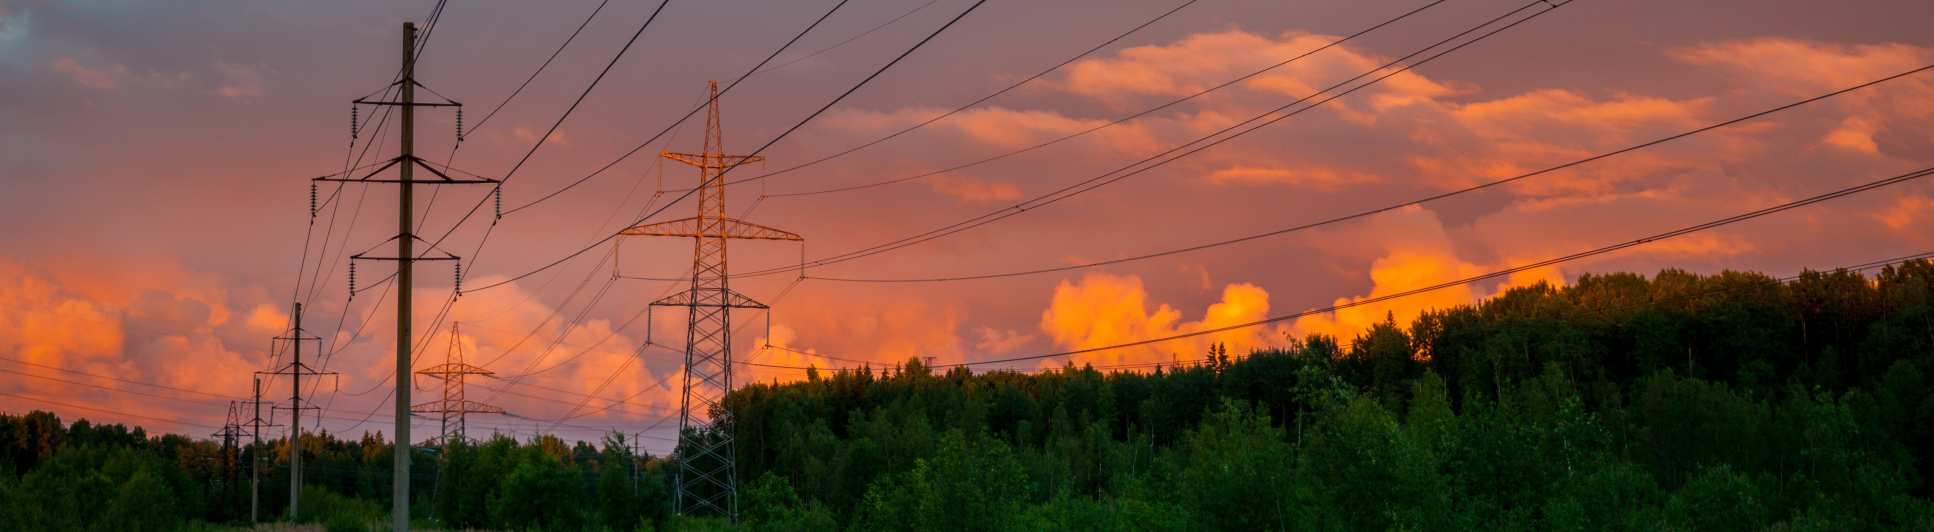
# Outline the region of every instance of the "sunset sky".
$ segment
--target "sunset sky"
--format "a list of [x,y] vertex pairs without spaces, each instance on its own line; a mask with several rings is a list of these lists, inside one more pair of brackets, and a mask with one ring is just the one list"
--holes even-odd
[[[424,19],[434,1],[176,2],[0,0],[0,299],[0,411],[42,410],[201,435],[221,425],[226,399],[247,396],[252,372],[271,368],[270,338],[287,328],[292,296],[309,301],[304,325],[332,346],[316,364],[343,375],[316,394],[330,432],[389,431],[395,301],[378,284],[388,265],[358,265],[359,296],[347,299],[346,256],[396,233],[396,187],[351,185],[309,225],[309,179],[345,167],[351,99],[380,90],[398,67],[401,22]],[[1934,2],[1578,0],[1404,74],[1144,174],[941,239],[807,271],[809,277],[891,279],[977,275],[1078,264],[1180,248],[1390,205],[1599,154],[1932,64]],[[1665,231],[1934,165],[1934,72],[1921,73],[1767,117],[1504,186],[1284,236],[1125,264],[997,279],[922,283],[795,282],[797,272],[734,279],[733,288],[773,304],[773,314],[738,312],[737,356],[772,365],[851,367],[850,363],[760,347],[768,343],[882,366],[925,355],[943,364],[1085,348],[1216,327],[1415,288]],[[1222,90],[1044,149],[933,177],[845,192],[787,196],[917,175],[1026,147],[1187,96],[1427,5],[1427,1],[1321,2],[1201,0],[1076,62],[979,106],[866,150],[729,190],[729,212],[804,235],[807,260],[882,244],[1050,193],[1286,104],[1526,4],[1516,0],[1448,0],[1373,33]],[[673,283],[618,279],[603,245],[555,268],[459,298],[451,312],[472,361],[517,379],[477,380],[469,392],[518,416],[472,418],[473,432],[545,429],[588,440],[603,428],[671,435],[681,354],[644,345],[645,321],[627,322]],[[1489,283],[1240,331],[1005,368],[1197,359],[1216,340],[1238,354],[1316,332],[1348,337],[1389,313],[1402,323],[1428,307],[1472,302],[1512,285],[1569,282],[1589,272],[1742,269],[1782,275],[1934,250],[1934,186],[1917,182]],[[1176,7],[1181,1],[992,1],[769,150],[746,177],[810,161],[880,137],[1001,89]],[[506,209],[535,201],[613,160],[702,102],[706,81],[735,79],[835,2],[674,2],[503,190]],[[745,154],[778,135],[974,3],[970,0],[854,0],[722,99],[726,151]],[[492,225],[489,204],[445,240],[477,288],[532,270],[605,236],[696,183],[695,170],[655,158],[657,150],[700,151],[702,115],[607,172]],[[419,81],[465,104],[466,128],[502,101],[598,6],[598,1],[452,1],[420,60]],[[418,153],[480,175],[504,176],[656,8],[656,2],[612,2],[532,85],[452,152],[454,116],[443,109],[419,112]],[[674,277],[690,273],[690,241],[627,239],[617,261],[624,275]],[[452,286],[447,263],[423,263],[417,285],[417,335],[432,334],[419,366],[443,362],[449,328],[428,329]],[[443,234],[488,191],[472,185],[416,194],[426,238]],[[794,243],[734,242],[734,272],[796,265],[803,251]],[[652,343],[682,347],[684,314],[663,309],[652,319]],[[739,380],[801,379],[798,371],[747,366]],[[384,137],[363,161],[395,154],[395,136]],[[436,381],[419,378],[418,402],[438,394]],[[689,200],[653,220],[692,216]],[[595,412],[549,429],[569,412]]]

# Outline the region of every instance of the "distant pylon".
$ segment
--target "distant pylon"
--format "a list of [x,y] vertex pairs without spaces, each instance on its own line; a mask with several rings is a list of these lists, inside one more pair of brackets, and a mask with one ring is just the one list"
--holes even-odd
[[661,157],[699,168],[698,212],[695,217],[630,227],[621,235],[685,237],[695,239],[690,290],[652,302],[652,306],[687,307],[688,319],[685,367],[675,479],[677,511],[682,514],[707,513],[736,518],[736,473],[733,438],[722,402],[732,387],[730,308],[767,308],[761,303],[733,291],[728,287],[727,239],[803,241],[797,234],[729,218],[725,209],[726,184],[721,176],[732,167],[763,160],[760,156],[727,155],[723,152],[717,82],[708,83],[709,99],[704,152],[698,153],[661,152]]
[[224,477],[231,482],[237,478],[237,467],[239,460],[239,445],[241,437],[248,433],[242,413],[242,401],[230,401],[228,408],[225,422],[221,430],[212,435],[221,439],[222,445],[222,460]]
[[[467,413],[487,413],[504,414],[505,410],[499,407],[465,399],[465,380],[468,375],[490,376],[495,374],[483,368],[467,364],[464,359],[459,324],[452,322],[450,343],[445,363],[417,371],[416,373],[444,381],[442,399],[416,404],[411,407],[412,413],[439,414],[441,419],[441,428],[438,445],[447,445],[453,438],[464,441]],[[454,428],[451,422],[454,415],[455,422]]]

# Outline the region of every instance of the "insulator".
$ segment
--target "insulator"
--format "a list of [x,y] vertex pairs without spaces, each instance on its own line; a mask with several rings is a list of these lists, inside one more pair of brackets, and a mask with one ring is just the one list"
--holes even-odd
[[348,277],[349,297],[353,298],[356,292],[356,263],[352,260],[349,265],[348,272]]
[[502,209],[502,204],[501,185],[493,189],[493,193],[495,204],[495,219],[501,220],[503,212]]
[[463,112],[462,107],[457,107],[456,112],[456,139],[459,143],[464,140],[463,117]]
[[453,284],[456,297],[461,297],[462,293],[461,283],[463,276],[462,277],[461,261],[454,261],[453,274],[454,281]]
[[315,218],[318,210],[318,188],[316,183],[312,181],[311,186],[309,202],[311,218]]
[[352,136],[352,140],[358,138],[359,132],[359,108],[352,103],[352,118],[351,122]]

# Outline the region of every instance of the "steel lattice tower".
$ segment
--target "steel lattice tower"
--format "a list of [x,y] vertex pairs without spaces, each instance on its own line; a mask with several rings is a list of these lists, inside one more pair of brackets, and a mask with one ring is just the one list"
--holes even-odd
[[694,217],[627,228],[621,235],[685,237],[695,239],[690,290],[652,302],[652,306],[686,307],[689,311],[676,476],[677,510],[682,514],[707,513],[736,518],[736,473],[732,427],[722,400],[732,388],[732,373],[730,309],[737,308],[767,308],[763,304],[729,289],[727,241],[733,239],[803,241],[799,235],[730,218],[725,212],[725,172],[740,165],[763,160],[761,156],[728,155],[723,152],[717,82],[708,82],[709,98],[704,152],[700,153],[661,152],[661,157],[699,169],[698,212]]
[[[467,413],[507,413],[503,408],[465,399],[465,378],[470,375],[491,376],[495,372],[465,363],[458,323],[452,322],[450,343],[445,363],[416,371],[417,374],[435,378],[444,381],[442,399],[412,405],[412,413],[430,413],[441,414],[439,445],[447,445],[453,436],[460,441],[465,438]],[[451,423],[453,416],[456,422],[454,431]]]

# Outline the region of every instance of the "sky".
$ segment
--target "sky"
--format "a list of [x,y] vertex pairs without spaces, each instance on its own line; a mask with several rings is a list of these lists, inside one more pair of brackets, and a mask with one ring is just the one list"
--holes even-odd
[[[804,235],[807,242],[733,242],[733,288],[773,307],[735,314],[735,356],[771,366],[885,367],[917,356],[948,364],[1090,348],[1197,331],[1385,295],[1641,237],[1934,165],[1934,73],[1918,74],[1724,128],[1488,189],[1292,233],[1146,260],[994,279],[941,282],[850,282],[980,275],[1086,264],[1196,245],[1393,205],[1608,152],[1933,64],[1930,2],[1580,0],[1558,6],[1502,0],[1332,2],[1200,0],[1033,81],[904,135],[807,167],[727,188],[733,215]],[[292,301],[305,300],[306,363],[341,374],[313,391],[323,429],[346,435],[388,430],[396,325],[386,263],[359,264],[357,297],[349,298],[346,254],[391,249],[397,199],[394,185],[323,185],[324,209],[310,217],[309,179],[397,153],[395,130],[366,126],[352,145],[350,99],[380,91],[398,69],[403,21],[423,21],[434,1],[176,2],[0,0],[0,258],[0,412],[36,409],[199,435],[221,426],[228,400],[249,396],[252,374],[290,361],[270,340],[289,326]],[[463,264],[465,293],[438,322],[455,275],[443,261],[418,265],[414,322],[420,368],[445,360],[453,320],[467,359],[499,373],[472,383],[468,397],[502,405],[514,415],[472,417],[472,433],[549,431],[584,440],[610,429],[650,432],[645,446],[662,452],[675,428],[684,315],[668,309],[640,317],[646,303],[678,288],[662,278],[689,274],[691,241],[628,239],[524,276],[663,207],[653,222],[693,215],[694,202],[670,202],[698,180],[694,170],[653,157],[658,150],[700,151],[704,122],[694,120],[581,184],[539,201],[629,151],[703,102],[706,80],[734,80],[836,2],[672,2],[537,151],[530,149],[611,60],[658,4],[611,2],[530,86],[478,127],[598,6],[596,0],[452,2],[424,47],[416,76],[429,89],[466,104],[464,142],[448,109],[420,110],[416,146],[426,159],[506,181],[499,221],[482,186],[423,187],[414,214]],[[1934,188],[1917,181],[1743,223],[1490,281],[1234,331],[999,367],[1028,370],[1073,363],[1127,364],[1198,359],[1216,341],[1238,354],[1318,333],[1348,338],[1389,316],[1402,324],[1427,308],[1470,303],[1513,286],[1574,283],[1584,273],[1749,270],[1779,275],[1933,251]],[[991,1],[768,149],[746,177],[814,161],[920,123],[1050,68],[1181,5],[1182,1]],[[725,148],[741,155],[768,143],[970,6],[971,0],[852,0],[721,100]],[[1040,207],[1012,208],[1291,103],[1527,4],[1538,16],[1441,58],[1161,166]],[[799,272],[796,266],[998,211],[1009,216],[941,238]],[[1297,61],[1174,105],[1160,107],[1426,6],[1409,17]],[[908,180],[1100,126],[1154,108],[1136,119],[980,165]],[[739,382],[799,380],[799,370],[747,365]],[[440,382],[416,378],[414,400],[436,397]],[[436,419],[418,418],[415,434],[433,433]],[[266,382],[286,402],[288,380]]]

